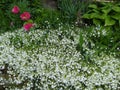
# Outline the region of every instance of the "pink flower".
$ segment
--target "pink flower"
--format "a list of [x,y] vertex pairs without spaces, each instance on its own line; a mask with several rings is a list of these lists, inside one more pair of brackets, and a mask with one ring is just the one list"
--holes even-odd
[[25,30],[25,31],[29,31],[32,26],[33,28],[33,23],[26,23],[28,24],[24,24],[23,27]]
[[29,12],[25,12],[21,14],[20,17],[22,20],[29,20],[31,16]]
[[12,13],[16,14],[19,13],[20,10],[18,6],[14,6],[12,10]]

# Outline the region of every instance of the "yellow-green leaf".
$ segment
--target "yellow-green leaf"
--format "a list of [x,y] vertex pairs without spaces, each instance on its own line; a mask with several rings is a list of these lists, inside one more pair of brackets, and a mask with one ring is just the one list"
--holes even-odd
[[112,9],[117,12],[120,12],[120,7],[118,6],[114,6]]
[[114,25],[116,21],[110,17],[109,16],[105,18],[105,26],[109,26]]
[[120,20],[120,13],[117,13],[111,16],[111,17],[117,20]]
[[98,8],[97,5],[93,4],[88,6],[90,7],[88,8],[92,8],[97,9]]

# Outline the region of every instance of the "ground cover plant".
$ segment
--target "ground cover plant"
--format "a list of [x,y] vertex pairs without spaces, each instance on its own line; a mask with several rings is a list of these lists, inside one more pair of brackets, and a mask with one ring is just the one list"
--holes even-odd
[[[11,32],[9,29],[8,31],[0,34],[0,90],[119,90],[120,88],[120,45],[120,37],[118,32],[114,32],[114,37],[113,34],[113,29],[109,28],[104,28],[104,25],[96,25],[88,26],[90,25],[80,27],[76,27],[75,22],[77,17],[73,18],[69,17],[74,12],[75,8],[72,9],[71,13],[65,15],[64,14],[70,10],[65,7],[62,7],[68,9],[62,13],[56,10],[52,10],[38,5],[38,3],[42,3],[38,0],[35,0],[35,2],[27,5],[31,8],[32,7],[30,15],[23,14],[25,9],[23,9],[22,14],[19,18],[26,19],[31,19],[34,21],[31,23],[35,23],[33,28],[31,28],[31,24],[27,25],[32,22],[30,21],[26,23],[22,22],[20,28],[17,28]],[[15,13],[17,16],[19,11],[23,8],[18,5],[12,4],[9,12]],[[66,17],[67,15],[71,20],[72,24],[67,22],[62,22]],[[64,19],[61,17],[61,14],[65,16]],[[1,28],[2,32],[5,29]],[[24,27],[23,23],[26,25]],[[6,1],[2,1],[2,3],[4,2]],[[63,0],[66,1],[68,0]],[[34,1],[29,1],[32,2]]]
[[[120,69],[119,64],[120,66],[119,58],[116,58],[114,54],[112,52],[108,55],[103,52],[99,53],[100,55],[96,54],[97,51],[95,49],[91,49],[85,44],[89,41],[86,40],[86,35],[83,36],[83,38],[86,42],[84,44],[83,42],[83,47],[86,51],[86,56],[84,57],[82,53],[76,50],[76,47],[79,40],[80,34],[76,34],[82,29],[74,29],[77,32],[73,32],[73,31],[73,27],[64,31],[64,28],[59,29],[55,30],[34,30],[30,32],[27,33],[22,29],[12,33],[6,33],[0,36],[0,62],[1,70],[4,70],[6,67],[8,71],[6,73],[1,71],[1,75],[0,78],[1,82],[0,84],[4,86],[6,89],[11,90],[24,90],[26,89],[31,90],[29,89],[36,90],[60,90],[58,89],[65,90],[73,90],[88,89],[92,90],[93,89],[112,89],[116,90],[120,88],[119,85],[120,81],[119,83],[120,78],[119,76],[120,72],[119,71]],[[5,76],[2,75],[7,74],[8,76],[3,77]],[[71,37],[72,36],[75,38],[71,39]],[[93,42],[93,46],[94,48],[94,44]]]

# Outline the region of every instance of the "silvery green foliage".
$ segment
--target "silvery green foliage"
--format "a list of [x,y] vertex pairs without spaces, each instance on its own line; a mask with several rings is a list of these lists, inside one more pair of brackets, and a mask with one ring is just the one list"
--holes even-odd
[[[94,50],[90,50],[84,43],[82,47],[86,48],[87,52],[90,56],[93,63],[87,62],[81,57],[83,57],[80,52],[76,51],[76,45],[79,40],[79,35],[72,30],[70,30],[74,28],[69,28],[68,30],[64,31],[62,27],[58,30],[37,30],[31,31],[27,33],[25,32],[21,29],[15,32],[10,33],[8,32],[3,35],[0,36],[0,66],[1,70],[5,68],[5,65],[8,65],[7,75],[5,77],[4,75],[2,71],[1,71],[0,74],[0,85],[4,86],[7,90],[104,90],[116,90],[120,89],[120,60],[111,55],[107,55],[103,53],[102,52],[100,56],[96,55]],[[74,40],[70,39],[70,35],[74,37]],[[84,39],[86,39],[86,35],[84,35]],[[74,30],[77,31],[81,31],[78,29]],[[87,43],[87,40],[84,41]]]

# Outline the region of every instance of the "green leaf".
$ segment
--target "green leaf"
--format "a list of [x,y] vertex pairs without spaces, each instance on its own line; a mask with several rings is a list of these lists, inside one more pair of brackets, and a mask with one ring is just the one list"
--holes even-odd
[[120,13],[116,13],[116,14],[110,16],[113,18],[117,20],[120,20]]
[[108,18],[108,15],[104,13],[104,14],[101,15],[102,19],[106,19],[107,16]]
[[96,8],[98,8],[97,5],[93,4],[88,6],[90,8],[98,9]]
[[93,18],[100,19],[104,19],[101,13],[99,13],[93,12],[95,13],[85,14],[84,13],[83,18],[90,19],[95,19]]
[[100,13],[91,13],[90,16],[92,18],[102,19],[103,18]]
[[90,16],[90,14],[84,14],[82,17],[82,18],[91,19]]
[[29,23],[33,23],[33,20],[29,19],[31,20],[26,21]]
[[101,12],[97,9],[93,9],[92,11],[96,13],[97,13]]
[[81,32],[80,33],[79,43],[81,49],[84,42],[83,37]]
[[120,7],[118,6],[114,6],[112,9],[116,12],[120,12]]
[[111,11],[111,8],[105,8],[107,9],[102,9],[102,13],[103,11],[106,15],[107,14]]
[[25,22],[24,21],[24,25],[28,23],[33,23],[33,21],[31,19]]
[[108,16],[105,18],[105,26],[110,26],[115,24],[117,22],[115,20]]
[[93,19],[93,23],[96,25],[101,25],[101,20],[95,19]]

